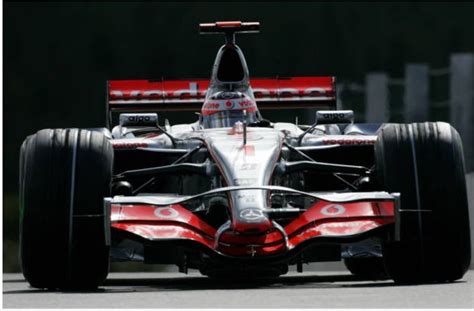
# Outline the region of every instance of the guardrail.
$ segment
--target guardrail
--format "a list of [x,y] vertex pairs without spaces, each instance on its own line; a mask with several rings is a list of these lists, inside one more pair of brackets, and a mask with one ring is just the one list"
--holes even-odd
[[427,64],[421,63],[406,63],[404,77],[400,78],[392,78],[385,72],[370,72],[366,74],[365,83],[361,84],[350,82],[341,82],[337,84],[338,105],[339,109],[352,109],[360,113],[356,115],[356,119],[363,120],[367,122],[423,122],[428,120],[449,122],[456,128],[462,137],[466,161],[467,172],[474,172],[474,53],[459,53],[451,55],[449,67],[433,69]]

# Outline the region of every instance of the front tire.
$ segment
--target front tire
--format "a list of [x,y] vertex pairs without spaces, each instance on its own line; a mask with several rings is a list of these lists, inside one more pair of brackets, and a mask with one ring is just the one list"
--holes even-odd
[[113,152],[112,146],[103,134],[79,129],[48,129],[40,131],[26,139],[22,146],[20,154],[20,257],[23,274],[32,287],[55,289],[94,289],[107,277],[109,266],[109,230],[107,213],[104,208],[103,198],[110,195],[110,183],[112,174]]
[[401,192],[401,206],[397,221],[400,231],[399,241],[393,241],[386,244],[384,248],[385,265],[388,273],[396,282],[407,283],[440,282],[460,279],[468,269],[471,255],[469,222],[464,163],[461,139],[456,130],[447,123],[438,122],[434,123],[394,124],[385,126],[378,135],[378,139],[375,145],[376,169],[379,181],[383,189],[389,192]]
[[362,279],[379,280],[387,279],[388,277],[385,268],[384,261],[382,257],[354,257],[350,258],[345,258],[344,263],[347,269],[355,276]]

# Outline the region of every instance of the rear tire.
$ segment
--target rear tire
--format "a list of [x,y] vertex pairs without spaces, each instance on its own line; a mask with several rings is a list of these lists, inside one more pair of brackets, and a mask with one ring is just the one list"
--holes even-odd
[[103,204],[103,198],[110,195],[110,183],[112,174],[113,150],[109,141],[101,133],[75,129],[47,129],[40,131],[26,139],[21,148],[20,157],[20,257],[23,274],[31,286],[39,288],[62,289],[94,289],[107,277],[109,266],[109,220]]
[[438,122],[432,123],[396,124],[386,125],[379,134],[375,147],[376,169],[379,181],[383,189],[389,192],[401,192],[401,210],[397,220],[400,230],[400,240],[387,243],[384,247],[385,265],[388,273],[396,282],[407,283],[440,282],[460,279],[468,269],[471,255],[469,222],[464,163],[461,139],[456,130],[447,123]]

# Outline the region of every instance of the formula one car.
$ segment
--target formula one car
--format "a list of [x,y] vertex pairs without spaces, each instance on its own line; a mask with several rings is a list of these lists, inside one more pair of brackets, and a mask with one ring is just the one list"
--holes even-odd
[[[334,77],[301,77],[266,79],[251,79],[242,51],[235,43],[235,33],[258,32],[260,23],[219,22],[199,25],[201,33],[224,33],[226,41],[217,53],[210,80],[169,81],[165,80],[109,81],[107,93],[107,127],[88,129],[44,129],[28,137],[20,149],[21,263],[24,276],[33,287],[68,289],[96,288],[107,278],[110,261],[141,261],[151,264],[176,264],[182,273],[195,268],[208,277],[240,278],[275,277],[286,273],[291,264],[301,273],[305,263],[343,260],[351,273],[364,278],[388,278],[405,283],[442,282],[460,279],[468,268],[470,260],[470,233],[462,146],[459,134],[447,123],[381,124],[358,124],[351,110],[336,110],[335,81]],[[316,109],[314,124],[306,125],[268,121],[261,116],[260,109]],[[196,123],[171,125],[169,121],[159,122],[158,115],[170,111],[201,111]]]

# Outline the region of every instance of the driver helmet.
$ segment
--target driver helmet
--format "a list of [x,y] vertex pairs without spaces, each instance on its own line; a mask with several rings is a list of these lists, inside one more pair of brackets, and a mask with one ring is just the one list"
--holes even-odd
[[[238,121],[242,122],[246,120],[247,124],[258,122],[261,118],[254,98],[242,92],[235,92],[223,91],[215,94],[206,99],[201,111],[201,124],[203,128],[209,128],[232,127]],[[247,112],[244,114],[244,109]]]

